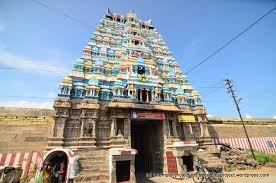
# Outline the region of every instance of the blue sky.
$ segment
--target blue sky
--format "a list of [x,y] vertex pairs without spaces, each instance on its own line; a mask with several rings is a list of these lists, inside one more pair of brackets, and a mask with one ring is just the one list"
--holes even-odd
[[[140,19],[151,19],[156,28],[163,36],[174,56],[184,72],[201,61],[269,10],[276,5],[276,1],[268,0],[215,0],[205,1],[185,0],[156,1],[142,0],[95,1],[83,0],[77,1],[69,0],[65,1],[43,0],[50,8],[43,7],[30,0],[0,0],[0,68],[9,67],[17,68],[12,70],[0,69],[0,105],[9,106],[50,107],[57,93],[59,82],[71,69],[75,60],[80,56],[82,49],[88,41],[95,27],[103,16],[107,8],[125,15],[130,9],[135,11]],[[232,117],[237,115],[234,105],[223,84],[222,79],[229,78],[235,81],[236,94],[244,99],[241,102],[241,112],[256,117],[269,117],[276,116],[276,69],[276,10],[228,47],[192,72],[187,76],[195,89],[199,91],[209,114],[213,116],[225,116]],[[73,21],[62,16],[62,12],[69,14],[82,22]],[[42,71],[47,70],[52,72]]]

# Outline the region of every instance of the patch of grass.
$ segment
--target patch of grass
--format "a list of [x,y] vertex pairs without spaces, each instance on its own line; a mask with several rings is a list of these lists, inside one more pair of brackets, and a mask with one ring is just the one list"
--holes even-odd
[[231,164],[226,164],[224,167],[225,171],[230,172],[233,170],[233,165]]
[[[270,162],[275,163],[276,163],[276,155],[274,154],[266,154],[258,151],[254,151],[254,154],[256,158],[256,161],[261,164],[264,165]],[[251,151],[248,151],[248,153],[247,157],[251,159],[253,159],[253,155],[252,155]]]

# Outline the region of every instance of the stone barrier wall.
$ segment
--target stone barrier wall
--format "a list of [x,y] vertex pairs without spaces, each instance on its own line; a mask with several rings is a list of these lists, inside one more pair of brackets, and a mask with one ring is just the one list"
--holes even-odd
[[[218,139],[225,138],[241,138],[246,137],[245,134],[244,129],[241,122],[238,119],[234,118],[210,118],[208,119],[209,123],[209,132],[212,138]],[[276,135],[276,119],[244,119],[245,123],[248,134],[251,137],[275,137]]]
[[49,116],[38,116],[34,117],[28,116],[0,116],[0,152],[27,152],[34,151],[43,152],[47,144],[47,138],[51,130],[52,125],[53,121],[53,118]]

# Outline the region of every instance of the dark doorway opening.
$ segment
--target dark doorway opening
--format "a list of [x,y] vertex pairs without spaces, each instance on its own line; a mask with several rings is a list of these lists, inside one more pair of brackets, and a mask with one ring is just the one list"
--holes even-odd
[[129,181],[130,179],[130,161],[117,161],[116,164],[116,178],[118,183],[120,182]]
[[48,163],[50,165],[51,169],[50,174],[55,173],[53,172],[58,173],[58,177],[51,176],[52,178],[51,182],[57,182],[61,180],[62,182],[66,182],[67,173],[68,163],[68,158],[65,152],[61,151],[55,151],[50,154],[45,158],[44,163]]
[[145,89],[143,90],[142,91],[142,101],[145,102],[147,101],[147,93]]
[[184,165],[185,165],[187,172],[193,171],[194,170],[193,165],[193,156],[191,155],[189,156],[182,156],[183,164]]
[[138,153],[135,158],[135,170],[137,173],[144,172],[150,172],[161,173],[163,170],[163,128],[162,121],[145,120],[145,121],[136,120],[132,120],[131,125],[131,140],[132,148],[137,149]]

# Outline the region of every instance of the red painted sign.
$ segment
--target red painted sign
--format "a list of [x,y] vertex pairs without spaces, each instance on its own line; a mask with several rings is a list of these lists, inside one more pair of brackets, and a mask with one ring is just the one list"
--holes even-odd
[[164,113],[160,112],[132,112],[132,118],[135,119],[143,119],[158,120],[164,120],[166,119],[166,115]]

